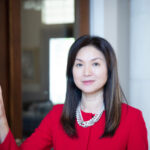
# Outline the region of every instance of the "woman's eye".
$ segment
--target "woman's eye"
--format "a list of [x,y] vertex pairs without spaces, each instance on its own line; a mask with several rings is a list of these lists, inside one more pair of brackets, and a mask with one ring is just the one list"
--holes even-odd
[[76,67],[81,67],[83,65],[81,64],[76,64]]
[[93,66],[99,66],[101,64],[97,63],[93,63]]

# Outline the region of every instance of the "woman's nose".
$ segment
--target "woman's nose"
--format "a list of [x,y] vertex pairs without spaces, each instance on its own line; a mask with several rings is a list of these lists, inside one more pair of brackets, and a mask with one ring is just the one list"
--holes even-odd
[[86,67],[85,65],[84,72],[85,77],[86,76],[90,76],[92,73],[92,69],[88,64]]

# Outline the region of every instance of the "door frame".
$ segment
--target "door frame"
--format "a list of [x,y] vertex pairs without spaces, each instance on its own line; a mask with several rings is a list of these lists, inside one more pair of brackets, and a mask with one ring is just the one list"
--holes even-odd
[[[0,20],[2,20],[2,23],[0,25],[0,42],[1,40],[0,49],[0,84],[2,87],[5,107],[6,113],[8,120],[9,125],[13,134],[15,138],[22,138],[22,105],[21,72],[21,20],[21,0],[0,0],[0,9],[1,11],[0,16]],[[78,37],[85,34],[89,34],[89,0],[75,0],[75,5],[76,7],[75,14],[77,22],[75,23],[75,27],[77,27],[77,30],[75,32],[75,37]]]

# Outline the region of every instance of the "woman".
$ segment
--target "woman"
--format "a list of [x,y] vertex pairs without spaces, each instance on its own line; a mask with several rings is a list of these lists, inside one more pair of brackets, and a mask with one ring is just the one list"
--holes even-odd
[[55,105],[32,135],[18,148],[16,144],[7,123],[3,105],[2,96],[0,98],[0,104],[1,108],[0,113],[0,141],[1,139],[0,149],[5,150],[16,150],[20,149],[27,150],[48,150],[52,147],[56,150],[111,150],[148,150],[147,131],[142,115],[141,111],[124,103],[125,99],[124,95],[120,87],[118,77],[116,56],[115,55],[112,47],[105,39],[98,37],[94,37],[87,35],[85,35],[76,40],[74,44],[71,46],[68,57],[67,72],[67,88],[65,104],[63,105]]

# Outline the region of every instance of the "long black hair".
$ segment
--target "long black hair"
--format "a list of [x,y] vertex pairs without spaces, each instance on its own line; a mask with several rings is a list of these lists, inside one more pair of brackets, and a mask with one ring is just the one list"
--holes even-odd
[[76,118],[76,109],[78,105],[81,100],[81,96],[82,92],[75,84],[73,77],[73,72],[72,74],[73,67],[75,60],[77,54],[81,48],[89,45],[93,46],[103,53],[104,56],[106,60],[108,73],[108,78],[106,83],[104,86],[104,94],[103,94],[105,110],[105,127],[103,135],[101,137],[109,136],[113,136],[120,122],[121,114],[121,105],[122,101],[125,97],[123,91],[122,91],[119,83],[117,66],[117,62],[116,57],[114,51],[112,47],[107,40],[104,39],[100,37],[87,35],[84,35],[76,40],[71,47],[68,56],[67,69],[66,73],[67,79],[67,86],[66,97],[62,115],[61,118],[61,123],[66,133],[71,137],[77,137],[77,134],[75,126]]

